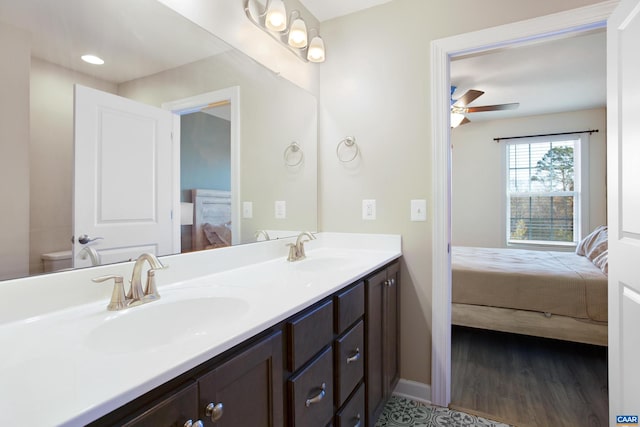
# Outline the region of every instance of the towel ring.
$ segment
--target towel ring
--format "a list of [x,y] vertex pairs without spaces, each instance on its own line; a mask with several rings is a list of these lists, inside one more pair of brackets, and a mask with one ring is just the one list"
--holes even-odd
[[[284,150],[284,160],[286,165],[290,167],[294,167],[300,165],[304,158],[304,154],[299,144],[295,140]],[[296,161],[290,159],[291,155],[299,152],[299,159]]]
[[[347,163],[353,161],[357,157],[359,153],[359,147],[355,141],[355,137],[351,136],[347,136],[347,137],[340,141],[337,146],[336,150],[336,154],[340,162]],[[342,157],[340,153],[341,146],[343,146],[347,149],[353,150],[353,155],[350,157]]]

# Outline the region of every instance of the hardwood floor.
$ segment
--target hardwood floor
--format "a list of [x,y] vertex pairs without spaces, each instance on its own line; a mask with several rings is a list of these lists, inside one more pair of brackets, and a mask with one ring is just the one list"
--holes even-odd
[[519,426],[608,426],[607,348],[603,347],[454,326],[452,336],[452,407],[460,408],[485,414],[503,422]]

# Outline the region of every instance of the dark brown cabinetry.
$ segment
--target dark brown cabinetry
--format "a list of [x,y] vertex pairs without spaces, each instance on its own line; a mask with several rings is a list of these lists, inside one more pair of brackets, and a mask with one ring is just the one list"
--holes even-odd
[[385,269],[369,277],[366,281],[365,348],[365,370],[367,426],[373,426],[390,396],[399,378],[398,353],[398,336],[399,332],[398,307],[399,263],[395,262],[391,264]]
[[235,426],[270,427],[283,425],[282,354],[282,334],[278,332],[252,346],[211,371],[201,376],[198,380],[199,402],[199,416],[203,421],[205,426],[211,426],[215,423],[216,427]]
[[398,262],[393,262],[384,269],[348,286],[253,338],[176,378],[94,422],[90,426],[164,427],[231,426],[282,427],[323,427],[330,425],[341,427],[356,427],[373,426],[398,380],[398,295],[399,273]]

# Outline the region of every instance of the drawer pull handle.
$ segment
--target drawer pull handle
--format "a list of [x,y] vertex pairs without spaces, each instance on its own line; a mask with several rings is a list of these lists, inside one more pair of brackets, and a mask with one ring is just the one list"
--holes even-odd
[[326,394],[326,384],[322,383],[320,392],[315,396],[311,398],[307,399],[305,403],[306,407],[309,407],[311,404],[320,402],[325,396]]
[[347,364],[349,364],[355,362],[359,360],[361,356],[359,348],[357,347],[355,351],[355,354],[349,357],[348,356],[346,360]]
[[186,421],[183,427],[204,427],[204,425],[202,421],[200,420],[198,420],[194,423],[191,419],[187,421]]
[[209,403],[206,408],[205,414],[206,416],[211,418],[211,421],[215,423],[216,422],[222,418],[224,411],[223,404],[221,403],[216,404],[212,403]]
[[361,415],[358,413],[356,417],[357,422],[356,423],[353,427],[361,427]]

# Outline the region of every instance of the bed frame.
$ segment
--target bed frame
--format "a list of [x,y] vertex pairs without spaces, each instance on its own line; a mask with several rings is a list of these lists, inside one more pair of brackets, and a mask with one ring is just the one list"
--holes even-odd
[[603,346],[607,346],[608,328],[608,323],[559,315],[551,315],[538,312],[468,304],[452,303],[452,324],[463,326],[556,339]]
[[231,222],[231,192],[222,190],[198,189],[192,189],[192,199],[194,206],[192,233],[192,250],[201,250],[209,247],[209,241],[207,240],[202,228],[205,223],[217,225]]

